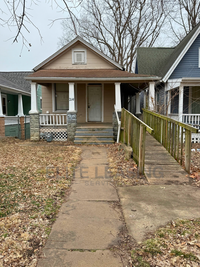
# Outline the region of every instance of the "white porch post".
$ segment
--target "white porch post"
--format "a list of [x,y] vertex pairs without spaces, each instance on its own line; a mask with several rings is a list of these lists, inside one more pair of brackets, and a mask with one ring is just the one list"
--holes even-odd
[[149,82],[149,108],[152,112],[155,108],[155,82]]
[[0,91],[0,117],[4,116],[3,113],[2,101],[1,90]]
[[115,83],[115,102],[116,110],[121,112],[121,95],[120,84],[122,83]]
[[74,112],[75,110],[75,94],[74,83],[69,83],[69,112]]
[[140,109],[140,94],[138,93],[136,93],[136,114],[141,114]]
[[29,114],[37,114],[39,113],[37,107],[37,83],[33,82],[31,84],[31,111],[30,109]]
[[18,116],[21,116],[19,117],[24,116],[23,109],[23,103],[22,94],[19,94],[18,97]]
[[189,90],[189,102],[188,113],[191,114],[192,114],[192,88],[190,85]]
[[169,90],[168,93],[168,99],[167,110],[167,114],[168,116],[171,112],[171,90]]
[[179,87],[179,122],[182,122],[183,108],[183,101],[184,91],[184,87],[185,86],[181,85]]

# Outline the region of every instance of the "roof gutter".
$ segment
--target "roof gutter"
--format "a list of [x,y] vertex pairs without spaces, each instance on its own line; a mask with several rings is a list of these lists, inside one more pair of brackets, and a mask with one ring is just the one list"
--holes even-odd
[[0,89],[10,92],[17,93],[15,94],[20,94],[24,95],[31,96],[31,93],[23,91],[19,89],[16,89],[11,87],[7,87],[3,85],[0,84]]

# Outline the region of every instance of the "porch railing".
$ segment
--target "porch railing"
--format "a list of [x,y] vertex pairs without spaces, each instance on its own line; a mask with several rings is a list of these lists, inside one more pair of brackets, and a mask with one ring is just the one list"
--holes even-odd
[[40,125],[43,126],[63,126],[67,125],[67,115],[65,114],[40,114]]
[[189,124],[189,125],[193,126],[193,127],[198,129],[200,132],[200,114],[183,114],[182,119],[183,123]]
[[157,141],[159,141],[177,161],[182,165],[183,153],[183,134],[185,134],[185,168],[188,173],[190,172],[191,156],[191,133],[198,133],[198,129],[195,128],[184,123],[179,122],[168,117],[145,109],[143,109],[143,118],[144,122],[154,129],[153,135]]
[[133,157],[136,162],[138,165],[139,173],[142,174],[144,173],[145,151],[145,147],[146,131],[148,131],[151,135],[153,131],[153,129],[136,117],[131,113],[125,109],[123,107],[121,117],[121,125],[120,142],[124,143],[132,147],[133,151]]
[[116,105],[114,105],[115,112],[117,120],[118,126],[117,139],[117,143],[119,143],[120,134],[121,122],[119,119],[118,113],[116,107]]
[[5,123],[6,127],[8,125],[15,125],[19,124],[19,117],[17,116],[5,116]]

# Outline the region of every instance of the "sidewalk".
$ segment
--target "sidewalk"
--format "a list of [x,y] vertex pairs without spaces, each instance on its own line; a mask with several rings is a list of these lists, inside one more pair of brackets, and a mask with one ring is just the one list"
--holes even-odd
[[113,209],[113,204],[119,201],[115,188],[113,186],[107,173],[107,169],[108,165],[106,148],[86,146],[82,147],[82,160],[80,164],[76,169],[75,174],[75,180],[72,186],[72,191],[68,200],[62,206],[57,219],[53,227],[43,252],[43,257],[39,260],[38,267],[57,267],[61,266],[80,267],[101,267],[105,266],[114,267],[123,266],[120,258],[115,256],[109,249],[118,242],[118,234],[123,226],[123,223],[120,219],[121,212],[117,208]]

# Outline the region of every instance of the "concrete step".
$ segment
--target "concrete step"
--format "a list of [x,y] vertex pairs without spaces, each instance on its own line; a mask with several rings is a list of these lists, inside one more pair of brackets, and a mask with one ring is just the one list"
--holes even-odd
[[90,131],[76,131],[76,136],[113,136],[113,130],[112,132],[110,131],[100,131],[102,132],[98,131],[94,131],[96,132]]
[[85,140],[81,139],[83,140],[75,140],[74,143],[76,144],[80,144],[95,145],[99,145],[103,144],[101,145],[109,144],[113,144],[114,142],[114,140],[106,140],[108,141],[104,140],[93,141],[91,140]]
[[109,126],[110,127],[94,127],[82,126],[76,128],[76,131],[74,143],[79,144],[110,144],[114,143],[113,136],[113,128]]

